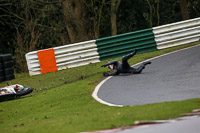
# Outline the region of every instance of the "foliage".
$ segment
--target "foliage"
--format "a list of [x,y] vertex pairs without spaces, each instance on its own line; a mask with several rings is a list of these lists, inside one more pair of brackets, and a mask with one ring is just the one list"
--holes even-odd
[[[58,2],[35,1],[33,0],[24,1],[18,0],[6,0],[1,3],[5,5],[0,9],[3,11],[3,15],[1,17],[1,25],[4,26],[9,27],[8,31],[5,32],[5,34],[1,33],[1,40],[3,40],[1,44],[1,53],[5,53],[12,52],[16,60],[17,69],[15,69],[23,72],[27,71],[25,58],[25,54],[31,51],[38,49],[47,48],[60,45],[63,45],[65,41],[63,36],[64,36],[63,30],[65,30],[62,23],[59,22],[59,20],[62,20],[62,13],[59,7],[60,6]],[[7,36],[10,36],[9,41],[5,42],[4,40]],[[6,47],[10,48],[8,50],[4,50],[8,48]],[[10,45],[12,47],[7,47]]]
[[[112,17],[112,2],[121,0],[82,0],[80,1],[84,7],[83,13],[79,14],[76,14],[74,8],[71,11],[74,16],[74,20],[69,23],[67,19],[69,16],[64,17],[64,10],[67,10],[66,5],[70,3],[69,7],[78,6],[79,1],[73,0],[57,0],[0,0],[0,24],[1,28],[0,37],[0,54],[7,53],[13,54],[16,61],[16,70],[24,72],[27,71],[25,60],[25,53],[31,51],[53,47],[67,44],[77,42],[109,36],[111,35],[113,30],[116,31],[112,34],[119,34],[148,28],[165,24],[176,22],[182,20],[182,15],[180,7],[180,0],[128,0],[120,2],[119,7],[117,6],[118,11],[115,11],[114,17]],[[190,18],[200,17],[200,0],[187,0],[187,8]],[[75,28],[75,25],[84,25],[82,29],[87,29],[87,34]],[[71,34],[78,32],[80,37],[72,41]],[[83,20],[75,20],[82,14]],[[71,29],[75,29],[75,31],[68,32],[71,24]],[[81,8],[77,8],[77,10],[81,10]]]

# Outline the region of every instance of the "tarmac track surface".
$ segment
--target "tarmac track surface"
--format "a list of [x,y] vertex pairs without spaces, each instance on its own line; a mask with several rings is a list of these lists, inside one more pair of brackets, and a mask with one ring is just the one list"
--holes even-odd
[[200,129],[199,122],[200,124],[200,118],[199,116],[195,116],[191,118],[186,118],[182,120],[175,121],[162,124],[157,124],[153,125],[145,126],[138,127],[126,130],[124,130],[117,132],[112,132],[115,133],[199,133]]
[[99,100],[105,104],[120,105],[124,106],[127,105],[141,105],[161,102],[172,101],[187,100],[185,99],[200,98],[200,45],[193,47],[159,57],[151,60],[152,64],[147,66],[146,67],[141,74],[125,75],[114,76],[101,85],[99,85],[98,90],[96,87],[96,94],[92,93],[97,97],[98,102]]

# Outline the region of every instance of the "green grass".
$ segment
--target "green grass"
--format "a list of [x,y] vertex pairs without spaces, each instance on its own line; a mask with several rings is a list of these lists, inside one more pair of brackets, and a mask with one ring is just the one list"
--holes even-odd
[[[92,98],[91,95],[96,85],[104,78],[101,74],[108,69],[99,67],[106,62],[100,62],[102,63],[92,64],[76,68],[40,75],[30,77],[28,74],[16,74],[16,79],[11,82],[14,83],[18,83],[35,88],[35,91],[31,94],[20,99],[13,100],[2,102],[0,102],[0,132],[5,133],[17,132],[21,133],[26,132],[35,132],[39,133],[54,132],[68,133],[108,129],[117,127],[134,125],[134,121],[139,120],[154,120],[167,119],[177,117],[184,113],[190,112],[194,109],[200,108],[200,99],[193,99],[182,101],[168,102],[137,106],[129,107],[131,106],[121,107],[110,107],[99,103]],[[186,45],[158,51],[143,54],[139,54],[130,60],[130,64],[134,64],[143,60],[182,48],[191,46],[197,44],[189,44],[191,45]],[[0,84],[0,85],[4,87],[6,83]]]

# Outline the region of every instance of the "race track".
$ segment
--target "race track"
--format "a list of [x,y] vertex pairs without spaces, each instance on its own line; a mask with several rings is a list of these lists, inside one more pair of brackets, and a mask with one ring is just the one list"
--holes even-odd
[[152,64],[145,67],[147,68],[141,74],[125,75],[114,76],[110,78],[105,82],[100,84],[95,90],[93,96],[99,101],[105,104],[120,105],[124,106],[125,105],[141,105],[161,102],[172,101],[176,101],[195,98],[200,98],[200,45],[169,54],[157,58],[151,59]]

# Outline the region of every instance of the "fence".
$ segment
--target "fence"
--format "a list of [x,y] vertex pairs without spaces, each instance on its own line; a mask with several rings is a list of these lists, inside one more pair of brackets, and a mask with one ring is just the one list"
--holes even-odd
[[101,39],[97,39],[96,43],[98,48],[98,52],[100,56],[100,60],[105,60],[111,58],[115,58],[120,57],[127,54],[128,53],[132,52],[134,49],[138,49],[138,53],[142,53],[144,52],[156,50],[156,43],[154,39],[154,35],[152,31],[152,29],[145,29],[147,30],[142,30],[119,35],[103,38]]
[[27,53],[26,56],[27,63],[30,75],[34,75],[46,73],[84,65],[91,63],[95,63],[111,58],[115,58],[120,57],[127,54],[131,52],[135,49],[138,49],[138,53],[142,53],[159,49],[163,49],[166,48],[185,44],[199,41],[200,37],[200,18],[192,19],[175,23],[165,25],[143,30],[108,37],[99,39],[62,46],[49,49],[31,52]]
[[185,44],[193,42],[195,42],[199,41],[200,37],[200,18],[194,18],[196,19],[192,19],[175,23],[170,24],[156,27],[153,28],[153,32],[155,35],[155,40],[157,44],[157,49],[162,49],[171,47]]
[[26,54],[26,58],[30,75],[34,75],[46,73],[69,68],[75,67],[83,65],[88,65],[86,64],[100,62],[99,57],[97,52],[97,48],[95,42],[97,41],[93,40],[90,40],[92,41],[88,41],[74,44],[57,47],[50,49],[42,50],[38,51],[30,52]]

